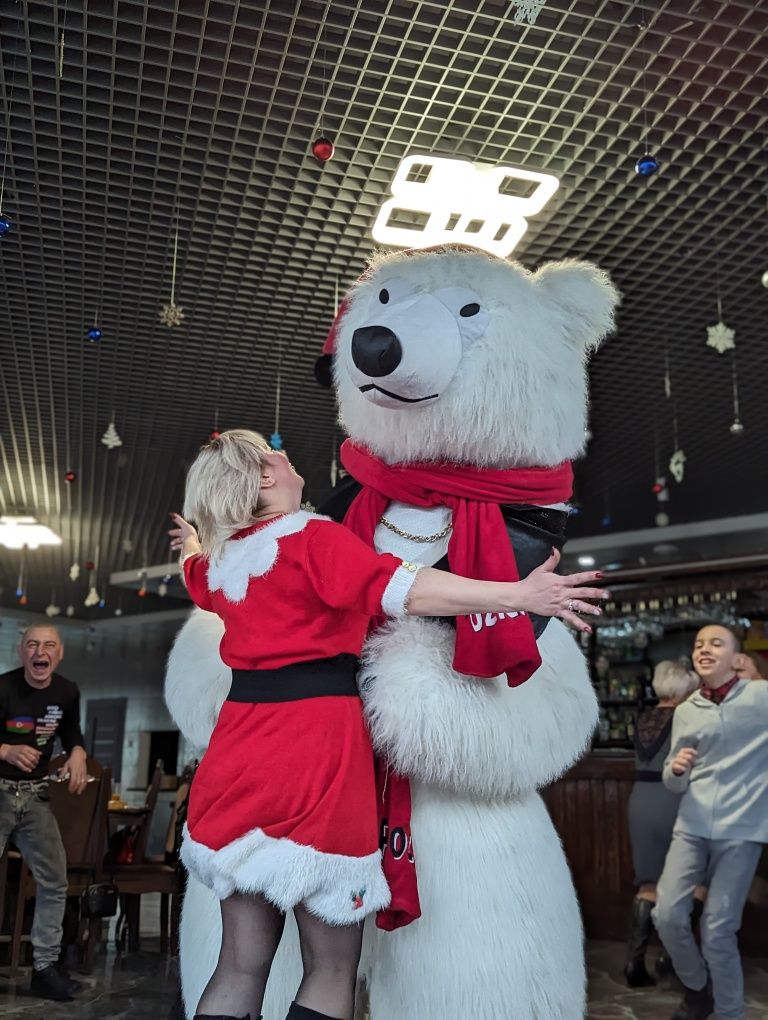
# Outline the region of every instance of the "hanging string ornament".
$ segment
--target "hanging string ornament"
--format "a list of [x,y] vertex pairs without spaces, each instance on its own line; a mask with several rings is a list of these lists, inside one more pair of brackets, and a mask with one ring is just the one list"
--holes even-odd
[[97,566],[99,559],[99,548],[97,545],[95,561],[87,561],[84,565],[85,569],[89,572],[89,590],[84,601],[84,605],[88,608],[99,605],[101,598],[96,587],[96,576]]
[[734,419],[729,428],[730,433],[735,436],[740,436],[744,434],[745,428],[740,419],[740,409],[735,346],[732,352],[732,389],[733,409]]
[[319,120],[319,134],[312,143],[311,151],[316,160],[322,165],[327,162],[333,157],[335,150],[334,143],[325,133],[323,124],[328,93],[328,85],[326,78],[327,51],[326,44],[326,23],[330,6],[330,0],[328,0],[320,31],[320,40],[322,48],[322,103]]
[[270,445],[272,449],[278,451],[283,450],[283,440],[279,428],[281,401],[282,367],[283,347],[281,342],[278,358],[278,363],[275,400],[275,419],[274,430],[270,438]]
[[546,0],[517,0],[513,5],[514,9],[513,22],[518,25],[523,24],[534,25],[539,15],[545,6]]
[[69,605],[66,609],[66,616],[72,618],[75,614],[75,609],[73,605]]
[[60,81],[63,77],[65,50],[65,38],[67,11],[68,4],[65,0],[63,14],[62,26],[59,39],[59,45],[58,49],[59,53],[58,66],[58,76]]
[[[657,500],[658,509],[655,518],[656,525],[662,527],[669,524],[669,517],[663,508],[670,498],[666,477],[660,473],[658,432],[654,430],[654,468],[655,480],[651,489]],[[669,383],[668,361],[665,377],[665,392]],[[671,386],[667,395],[671,397]]]
[[[669,462],[668,469],[673,478],[678,484],[682,483],[684,477],[685,465],[687,458],[679,443],[679,432],[676,406],[673,400],[673,419],[672,423],[673,433],[673,452]],[[665,351],[665,391],[668,395],[668,399],[672,400],[672,386],[669,365],[669,358],[668,347]],[[656,474],[658,477],[659,471],[657,466]]]
[[114,412],[113,412],[111,421],[107,429],[101,438],[101,443],[111,450],[119,447],[123,445],[123,442],[118,433],[114,421]]
[[[647,67],[647,61],[643,58],[642,78],[643,96],[642,110],[643,120],[643,140],[644,154],[637,159],[634,169],[637,175],[647,180],[659,170],[659,161],[650,150],[647,114],[647,109],[649,96],[646,77]],[[643,40],[647,34],[648,27],[643,20],[639,26]]]
[[98,309],[94,315],[94,323],[85,333],[86,338],[93,343],[97,342],[103,338],[103,332],[99,325],[99,311]]
[[172,268],[172,278],[171,285],[170,302],[162,307],[158,314],[161,322],[165,325],[170,328],[180,325],[184,319],[184,313],[183,308],[175,303],[175,291],[178,256],[178,242],[179,234],[178,211],[177,205],[176,216],[176,223],[174,237],[174,244]]
[[16,82],[14,74],[14,80],[11,87],[10,96],[8,103],[7,118],[2,173],[0,177],[0,238],[5,237],[11,230],[13,226],[13,221],[2,211],[5,188],[6,175],[10,145],[10,136],[11,114],[14,96]]
[[25,573],[25,551],[26,547],[23,547],[21,553],[20,563],[15,594],[16,598],[20,600],[25,597],[24,577]]
[[52,588],[51,593],[51,600],[45,609],[45,613],[50,619],[61,614],[61,607],[56,604],[55,599],[55,592]]
[[712,347],[719,355],[735,348],[735,331],[727,326],[722,319],[722,305],[718,286],[718,295],[717,299],[718,313],[718,322],[711,326],[707,327],[707,338],[706,345]]

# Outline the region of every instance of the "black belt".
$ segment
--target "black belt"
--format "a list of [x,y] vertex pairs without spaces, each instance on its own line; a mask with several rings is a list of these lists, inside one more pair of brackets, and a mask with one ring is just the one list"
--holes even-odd
[[636,782],[662,782],[662,774],[651,770],[636,770],[634,778]]
[[275,669],[232,670],[232,683],[227,700],[242,703],[273,703],[332,696],[359,696],[356,678],[359,664],[356,656],[349,654],[341,654],[331,658],[298,663]]

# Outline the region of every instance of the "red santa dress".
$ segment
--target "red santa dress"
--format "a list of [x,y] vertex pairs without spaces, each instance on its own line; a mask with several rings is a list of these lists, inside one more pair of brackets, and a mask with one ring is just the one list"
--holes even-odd
[[235,891],[260,893],[285,912],[300,902],[330,924],[349,924],[389,905],[390,894],[381,866],[372,749],[354,679],[357,659],[372,615],[402,615],[416,568],[388,554],[379,555],[343,527],[318,515],[296,512],[245,529],[228,540],[220,556],[211,562],[201,555],[186,558],[183,568],[189,595],[200,608],[219,614],[226,627],[219,654],[233,672],[233,683],[192,786],[182,858],[189,870],[224,899]]

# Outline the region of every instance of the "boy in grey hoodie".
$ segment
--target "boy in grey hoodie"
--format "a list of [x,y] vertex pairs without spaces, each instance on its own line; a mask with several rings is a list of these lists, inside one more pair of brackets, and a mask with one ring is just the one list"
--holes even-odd
[[[737,941],[744,906],[764,842],[768,842],[768,681],[739,679],[737,672],[741,658],[738,639],[728,628],[714,624],[699,631],[694,642],[693,664],[703,686],[674,711],[670,753],[663,771],[664,784],[673,792],[683,793],[671,843],[658,888],[654,920],[661,939],[686,990],[682,1003],[671,1020],[706,1020],[716,1007],[718,1020],[744,1020],[743,976]],[[695,887],[705,883],[709,888],[701,923],[701,953],[693,937],[690,918]]]

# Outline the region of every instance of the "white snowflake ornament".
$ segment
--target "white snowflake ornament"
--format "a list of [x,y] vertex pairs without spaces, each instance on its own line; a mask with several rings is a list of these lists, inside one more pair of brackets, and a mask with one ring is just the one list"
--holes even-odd
[[45,609],[46,615],[50,618],[57,616],[61,613],[61,608],[53,603],[50,603]]
[[184,318],[184,312],[182,307],[177,305],[173,301],[162,307],[158,314],[161,322],[170,328],[180,325]]
[[101,443],[111,450],[119,447],[123,445],[123,442],[118,433],[115,426],[114,421],[111,421],[107,429],[101,438]]
[[66,610],[66,616],[69,617],[73,617],[75,613],[75,609],[73,605],[69,605]]
[[516,24],[522,24],[526,22],[531,25],[535,24],[538,17],[545,5],[545,0],[517,0],[514,4],[515,10],[513,19]]
[[158,595],[161,597],[166,597],[168,590],[167,583],[161,582],[158,586]]
[[713,348],[720,354],[735,348],[735,331],[726,326],[721,320],[717,324],[707,327],[707,345]]
[[87,607],[91,607],[99,604],[101,598],[98,592],[94,586],[91,586],[87,595],[84,601],[84,605]]
[[682,482],[684,477],[684,466],[686,462],[686,455],[682,449],[678,449],[673,454],[669,463],[669,469],[672,476],[678,484]]
[[80,567],[78,563],[73,563],[70,568],[69,572],[69,576],[70,580],[74,582],[78,579],[80,572]]

